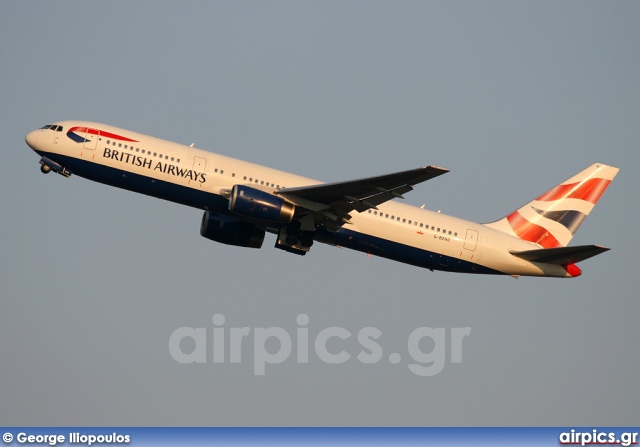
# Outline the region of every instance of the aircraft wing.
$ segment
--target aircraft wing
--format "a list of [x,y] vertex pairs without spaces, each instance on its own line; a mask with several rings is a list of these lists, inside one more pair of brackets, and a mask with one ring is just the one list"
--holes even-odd
[[415,169],[379,176],[350,181],[281,189],[275,193],[300,207],[310,210],[316,214],[316,220],[326,220],[336,222],[338,226],[349,222],[350,212],[355,211],[361,212],[374,208],[378,205],[394,198],[403,198],[402,195],[412,190],[415,185],[443,174],[450,171],[446,169],[434,166],[428,166]]

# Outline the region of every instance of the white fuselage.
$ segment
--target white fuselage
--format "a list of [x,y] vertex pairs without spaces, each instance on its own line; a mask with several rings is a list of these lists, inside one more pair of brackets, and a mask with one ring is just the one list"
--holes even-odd
[[[104,183],[199,208],[232,215],[226,208],[228,202],[225,195],[235,184],[242,184],[271,193],[279,189],[318,184],[322,182],[203,150],[103,124],[80,121],[60,121],[51,126],[61,126],[61,130],[49,128],[37,130],[29,134],[26,139],[32,149],[66,168],[74,174]],[[342,246],[435,270],[518,275],[569,277],[567,271],[559,265],[534,263],[513,256],[509,250],[531,250],[539,246],[487,226],[408,205],[393,200],[361,213],[353,211],[351,222],[336,232],[321,231],[316,239],[322,242]],[[82,133],[84,129],[99,129],[99,137],[89,142],[71,138]],[[278,232],[274,225],[264,225],[268,231]],[[71,129],[81,129],[76,133],[69,133]]]

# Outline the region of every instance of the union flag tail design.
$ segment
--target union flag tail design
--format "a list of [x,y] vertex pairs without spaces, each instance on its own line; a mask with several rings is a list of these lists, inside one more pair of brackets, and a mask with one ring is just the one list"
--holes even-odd
[[565,247],[569,242],[583,221],[590,212],[618,172],[618,168],[596,163],[552,189],[500,220],[485,225],[497,229],[545,248]]

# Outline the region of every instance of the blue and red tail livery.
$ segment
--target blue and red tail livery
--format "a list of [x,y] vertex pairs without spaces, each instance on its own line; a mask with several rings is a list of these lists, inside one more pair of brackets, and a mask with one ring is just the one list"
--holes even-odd
[[519,238],[545,248],[563,247],[567,245],[584,220],[592,210],[617,173],[619,169],[596,163],[574,176],[543,194],[533,201],[515,211],[500,221],[488,224],[488,226],[510,233]]

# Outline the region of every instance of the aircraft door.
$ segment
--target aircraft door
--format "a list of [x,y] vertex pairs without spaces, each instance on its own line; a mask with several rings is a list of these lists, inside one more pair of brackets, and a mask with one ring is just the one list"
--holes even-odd
[[83,147],[86,149],[93,150],[96,148],[98,140],[101,132],[97,129],[87,128],[84,136],[84,140]]
[[476,249],[478,237],[478,232],[475,230],[471,229],[467,229],[466,234],[466,236],[464,244],[464,248],[468,250],[473,251]]
[[206,164],[206,159],[199,157],[195,156],[197,157],[194,157],[194,161],[193,170],[197,172],[201,173],[205,172]]

